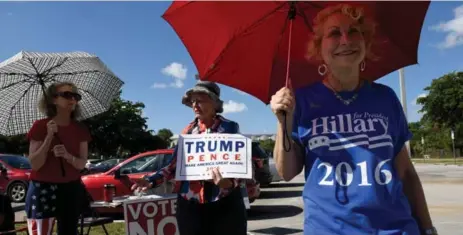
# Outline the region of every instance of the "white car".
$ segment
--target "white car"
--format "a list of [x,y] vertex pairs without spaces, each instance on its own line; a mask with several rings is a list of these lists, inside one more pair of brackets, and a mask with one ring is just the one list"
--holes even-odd
[[270,157],[269,158],[269,168],[270,172],[272,175],[272,182],[278,182],[283,180],[279,175],[276,168],[275,162],[273,158],[273,156],[272,156]]
[[86,164],[85,167],[86,168],[88,169],[89,167],[94,165],[104,160],[98,159],[88,159]]

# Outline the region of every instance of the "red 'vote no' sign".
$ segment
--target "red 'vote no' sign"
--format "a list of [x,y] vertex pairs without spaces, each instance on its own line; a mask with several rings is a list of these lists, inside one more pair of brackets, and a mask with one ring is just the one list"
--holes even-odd
[[124,214],[126,225],[126,235],[179,235],[175,213],[176,215],[176,197],[167,197],[169,198],[155,199],[143,199],[124,202]]

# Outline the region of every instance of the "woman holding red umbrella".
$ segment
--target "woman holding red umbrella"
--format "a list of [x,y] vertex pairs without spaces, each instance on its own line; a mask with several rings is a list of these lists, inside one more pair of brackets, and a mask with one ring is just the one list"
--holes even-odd
[[[365,80],[362,74],[369,69],[365,59],[376,59],[370,49],[375,31],[375,24],[358,6],[341,4],[322,9],[314,20],[314,35],[309,44],[309,57],[319,60],[318,74],[323,77],[322,81],[297,89],[294,94],[287,88],[280,89],[271,99],[271,107],[278,119],[277,137],[274,151],[278,172],[287,182],[304,170],[306,181],[303,193],[305,215],[304,234],[405,234],[410,235],[437,234],[430,217],[421,183],[408,154],[405,143],[412,137],[402,107],[393,90],[387,86]],[[284,149],[284,135],[292,134],[291,149]],[[284,112],[288,118],[285,123]]]

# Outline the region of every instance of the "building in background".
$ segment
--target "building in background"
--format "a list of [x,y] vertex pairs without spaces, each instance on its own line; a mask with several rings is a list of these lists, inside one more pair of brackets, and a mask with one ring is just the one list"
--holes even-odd
[[[277,134],[242,134],[245,136],[252,139],[254,141],[258,141],[270,139],[274,141],[275,141],[276,135]],[[179,136],[177,133],[170,138],[171,142],[171,147],[173,147],[177,144]]]

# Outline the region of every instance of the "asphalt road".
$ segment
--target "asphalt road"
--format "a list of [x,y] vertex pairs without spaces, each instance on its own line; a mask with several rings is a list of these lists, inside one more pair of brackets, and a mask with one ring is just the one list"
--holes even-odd
[[[276,183],[267,188],[262,189],[261,197],[253,203],[248,216],[248,225],[250,234],[259,235],[302,235],[303,216],[301,195],[304,179],[302,173],[290,182]],[[453,166],[416,164],[415,166],[420,176],[425,191],[426,197],[434,224],[441,235],[463,235],[463,166]],[[17,220],[21,220],[25,217],[23,212],[18,212],[16,218]],[[21,206],[21,204],[16,204],[13,206]]]

